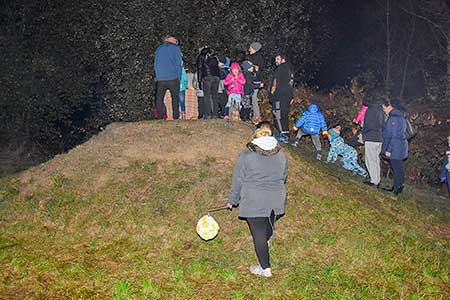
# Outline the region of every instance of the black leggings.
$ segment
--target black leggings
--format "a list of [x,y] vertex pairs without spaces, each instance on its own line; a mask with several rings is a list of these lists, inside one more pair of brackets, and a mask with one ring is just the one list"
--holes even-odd
[[275,221],[281,216],[276,216],[272,213],[271,217],[263,217],[247,218],[246,220],[253,238],[254,247],[259,263],[263,269],[270,268],[270,263],[268,242],[273,234],[273,232]]

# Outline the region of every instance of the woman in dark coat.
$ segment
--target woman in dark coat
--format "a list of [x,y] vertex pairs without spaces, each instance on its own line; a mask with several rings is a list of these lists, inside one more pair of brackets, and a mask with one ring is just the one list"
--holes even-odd
[[268,242],[273,234],[273,228],[275,221],[285,213],[286,188],[285,187],[288,170],[288,162],[285,155],[277,141],[272,135],[272,131],[270,123],[266,122],[261,122],[257,127],[252,141],[247,144],[247,148],[242,152],[233,172],[232,183],[231,190],[228,197],[228,207],[239,206],[239,217],[246,220],[252,235],[256,254],[260,264],[249,267],[252,274],[268,277],[272,276],[270,266]]
[[403,189],[404,179],[404,161],[408,156],[408,144],[406,136],[406,113],[404,110],[393,105],[391,101],[388,100],[383,103],[383,111],[389,116],[383,131],[383,140],[382,151],[381,153],[385,158],[390,160],[390,164],[394,175],[394,184],[391,191],[397,195],[401,193]]
[[201,84],[201,88],[204,94],[204,116],[207,118],[218,118],[218,93],[220,78],[220,72],[219,63],[218,59],[211,48],[205,47],[207,48],[202,49],[197,59],[197,73],[198,79]]

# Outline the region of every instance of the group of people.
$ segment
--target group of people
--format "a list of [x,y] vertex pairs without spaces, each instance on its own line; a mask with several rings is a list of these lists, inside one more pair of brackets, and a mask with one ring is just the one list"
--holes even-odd
[[[262,120],[258,100],[258,92],[263,87],[262,74],[266,64],[261,53],[262,45],[258,41],[250,44],[246,58],[239,62],[233,61],[225,55],[218,53],[209,47],[202,48],[197,56],[196,67],[193,78],[193,86],[196,90],[198,102],[198,119],[207,119],[222,118],[226,120],[231,117],[231,109],[235,107],[238,111],[238,118],[245,121],[251,121],[255,124]],[[188,84],[187,75],[184,67],[180,45],[178,40],[172,36],[167,36],[160,47],[155,51],[154,68],[157,82],[156,95],[156,104],[155,119],[166,119],[166,108],[164,102],[165,93],[168,89],[171,95],[173,114],[174,119],[185,119],[186,112],[184,99],[186,88]],[[278,118],[279,125],[283,127],[282,134],[289,133],[288,122],[289,103],[293,95],[293,74],[284,54],[280,52],[275,57],[276,69],[269,88],[273,109]]]
[[[274,231],[275,221],[284,215],[286,196],[286,183],[288,172],[288,161],[280,145],[290,141],[289,114],[290,104],[293,97],[293,73],[284,53],[279,52],[275,57],[276,68],[267,89],[275,121],[273,125],[266,121],[258,122],[253,138],[241,154],[233,171],[232,184],[227,201],[227,208],[239,207],[239,217],[246,220],[253,238],[254,247],[259,263],[250,267],[250,272],[256,275],[267,277],[272,276],[269,256],[269,241]],[[341,126],[328,127],[319,105],[306,98],[307,109],[297,121],[292,129],[296,133],[292,145],[297,146],[305,135],[311,136],[318,160],[322,159],[321,134],[329,140],[330,146],[327,162],[336,162],[339,156],[342,167],[366,178],[366,184],[378,189],[381,179],[381,159],[389,160],[394,176],[394,183],[390,191],[397,195],[404,190],[404,162],[408,156],[407,124],[406,113],[396,100],[373,101],[363,105],[355,121],[362,127],[359,141],[348,145],[341,136]],[[248,57],[240,63],[231,61],[227,56],[217,54],[209,47],[203,48],[197,58],[197,67],[194,78],[194,86],[197,91],[200,118],[230,118],[230,107],[238,107],[240,119],[249,120],[252,115],[255,121],[261,120],[257,96],[258,92],[263,86],[261,74],[265,64],[260,51],[262,47],[261,43],[255,42],[250,45]],[[187,84],[179,42],[169,35],[155,53],[155,70],[157,82],[156,99],[156,118],[161,119],[165,116],[164,94],[168,88],[171,92],[174,119],[183,118],[184,109],[183,92]],[[448,141],[449,149],[446,154],[440,178],[442,182],[447,181],[450,193],[450,135]],[[358,164],[358,155],[355,148],[359,143],[364,145],[364,155],[367,171]],[[279,134],[274,137],[274,126]]]

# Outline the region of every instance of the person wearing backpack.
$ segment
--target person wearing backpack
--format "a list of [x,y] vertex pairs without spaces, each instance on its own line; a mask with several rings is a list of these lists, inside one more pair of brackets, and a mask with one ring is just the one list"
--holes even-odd
[[197,73],[198,79],[201,83],[201,87],[203,91],[205,104],[204,109],[204,115],[207,119],[218,118],[218,98],[219,94],[218,92],[219,88],[220,76],[219,61],[211,48],[204,48],[200,53],[199,58],[197,62]]
[[389,116],[383,131],[383,141],[381,154],[384,158],[389,160],[394,176],[394,183],[392,188],[387,190],[392,192],[396,195],[400,194],[403,190],[404,186],[404,162],[408,156],[408,142],[406,136],[406,114],[405,110],[399,107],[397,101],[386,99],[383,104],[383,111]]
[[219,116],[219,117],[224,119],[226,109],[226,105],[228,100],[228,95],[227,97],[226,90],[227,90],[224,84],[224,81],[227,75],[229,74],[230,70],[231,61],[230,58],[224,55],[219,55],[218,58],[219,62],[220,74],[220,79],[218,93]]

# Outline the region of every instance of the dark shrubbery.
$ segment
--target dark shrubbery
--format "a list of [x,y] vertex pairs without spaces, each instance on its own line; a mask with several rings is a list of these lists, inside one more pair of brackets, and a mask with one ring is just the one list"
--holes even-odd
[[331,23],[327,17],[332,8],[329,1],[317,1],[309,0],[276,2],[259,0],[250,2],[228,1],[166,1],[162,2],[141,0],[135,1],[115,1],[97,0],[52,2],[40,1],[11,0],[0,3],[1,28],[0,39],[1,68],[0,113],[0,133],[3,140],[10,144],[41,145],[52,154],[67,150],[88,137],[100,127],[111,122],[150,119],[154,93],[153,54],[165,34],[174,34],[180,39],[187,68],[192,68],[199,48],[208,45],[231,56],[244,52],[252,41],[260,41],[265,47],[264,54],[269,61],[278,47],[287,50],[296,69],[296,74],[299,80],[311,79],[318,70],[322,59],[328,54],[332,42]]

